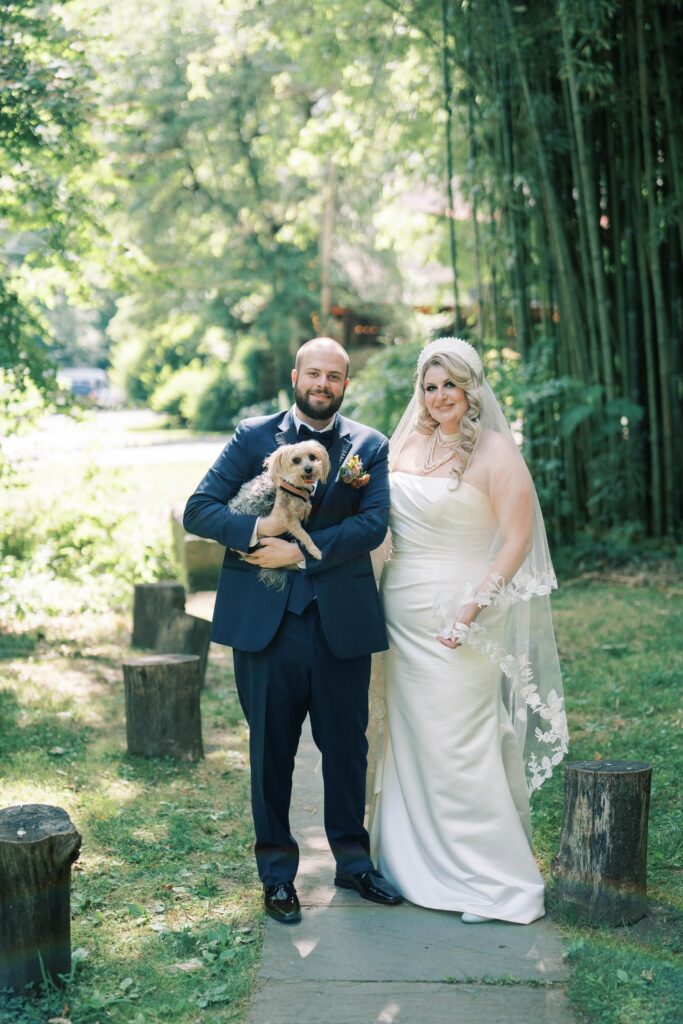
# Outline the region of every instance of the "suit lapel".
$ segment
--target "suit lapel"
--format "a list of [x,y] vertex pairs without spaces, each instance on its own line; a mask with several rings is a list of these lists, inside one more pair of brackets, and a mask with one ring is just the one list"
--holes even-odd
[[297,431],[291,408],[284,415],[275,436],[275,440],[278,447],[288,444],[293,444],[297,442]]
[[330,465],[330,472],[328,476],[327,481],[324,485],[319,484],[313,497],[312,506],[314,511],[319,507],[330,487],[336,482],[341,465],[351,449],[352,445],[352,440],[348,432],[344,431],[343,426],[340,421],[340,434],[335,440],[329,451]]

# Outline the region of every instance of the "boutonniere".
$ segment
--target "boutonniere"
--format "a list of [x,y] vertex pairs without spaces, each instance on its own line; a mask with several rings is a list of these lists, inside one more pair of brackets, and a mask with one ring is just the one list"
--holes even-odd
[[366,486],[370,479],[370,474],[365,472],[360,456],[355,455],[350,458],[346,464],[341,467],[338,477],[339,481],[343,483],[348,484],[357,489]]

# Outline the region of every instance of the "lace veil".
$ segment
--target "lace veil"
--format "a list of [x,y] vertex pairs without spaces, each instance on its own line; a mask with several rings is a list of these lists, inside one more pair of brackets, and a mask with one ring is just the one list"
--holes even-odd
[[[416,390],[390,440],[390,466],[394,465],[405,443],[418,426],[420,373],[427,360],[442,353],[458,357],[466,363],[479,389],[481,430],[463,477],[489,493],[496,487],[500,523],[505,521],[506,492],[516,489],[507,482],[523,479],[533,504],[532,527],[528,554],[510,578],[486,572],[481,580],[471,580],[457,593],[434,593],[435,632],[450,633],[487,657],[500,669],[503,700],[512,722],[524,762],[528,790],[532,794],[549,778],[568,750],[568,734],[560,669],[548,596],[557,586],[540,505],[525,464],[502,409],[485,378],[481,358],[470,344],[459,338],[441,338],[427,344],[418,356]],[[382,761],[378,748],[384,727],[382,663],[380,658],[373,668],[370,713],[370,771],[375,773],[371,794],[381,789],[381,771],[374,771],[375,761]],[[455,622],[459,606],[473,600],[481,606],[481,611],[470,627]],[[470,475],[481,444],[488,443],[495,456],[487,458],[487,472],[478,478]],[[503,530],[499,527],[489,552],[488,561],[492,566],[503,542]],[[373,557],[377,574],[390,552],[390,540]],[[500,435],[493,446],[488,431]]]

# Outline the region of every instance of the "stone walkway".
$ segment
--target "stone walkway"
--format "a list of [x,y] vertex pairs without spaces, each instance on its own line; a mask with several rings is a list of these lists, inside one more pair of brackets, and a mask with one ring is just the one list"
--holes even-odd
[[284,926],[268,919],[261,966],[247,1024],[494,1024],[572,1024],[573,1018],[564,998],[563,985],[566,975],[558,932],[547,919],[525,927],[500,923],[463,926],[457,914],[429,911],[407,904],[395,908],[372,905],[354,893],[333,887],[334,865],[322,826],[322,779],[316,771],[319,755],[306,728],[297,760],[292,809],[292,829],[300,844],[301,858],[297,884],[304,917],[300,925]]

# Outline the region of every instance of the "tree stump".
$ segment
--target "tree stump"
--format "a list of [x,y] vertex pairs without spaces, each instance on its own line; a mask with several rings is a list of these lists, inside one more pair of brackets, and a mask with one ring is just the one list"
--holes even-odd
[[63,809],[49,805],[29,804],[0,809],[0,988],[22,989],[29,983],[41,983],[44,973],[56,983],[71,970],[70,925],[70,868],[79,855],[82,838]]
[[589,924],[616,926],[635,923],[647,913],[646,881],[648,812],[652,769],[646,763],[621,761],[589,761],[567,764],[565,771],[565,796],[564,815],[559,850],[551,865],[558,895],[564,904],[571,908],[579,919]]
[[189,591],[213,590],[217,588],[226,548],[215,541],[187,533],[182,525],[183,509],[175,509],[171,515],[171,523],[175,554],[181,580]]
[[134,591],[132,646],[154,649],[160,625],[170,617],[185,610],[185,589],[178,581],[163,581],[152,584],[136,584]]
[[201,728],[199,656],[165,654],[126,660],[122,664],[124,680],[128,753],[145,757],[171,757],[181,760],[196,761],[204,757]]
[[179,613],[161,623],[156,642],[156,653],[190,654],[200,657],[200,685],[204,685],[210,640],[211,624],[208,620],[184,613]]

